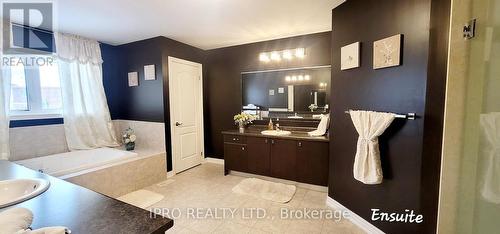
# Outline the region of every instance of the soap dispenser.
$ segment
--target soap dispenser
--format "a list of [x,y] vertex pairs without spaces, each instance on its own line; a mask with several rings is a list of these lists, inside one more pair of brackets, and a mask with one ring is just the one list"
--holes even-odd
[[273,125],[272,118],[270,118],[269,121],[268,126],[268,130],[273,130]]

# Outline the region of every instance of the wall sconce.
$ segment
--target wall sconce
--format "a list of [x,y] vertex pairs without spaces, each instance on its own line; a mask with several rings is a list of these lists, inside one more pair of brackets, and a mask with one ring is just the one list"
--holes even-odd
[[281,59],[287,60],[289,61],[294,59],[295,58],[302,59],[305,57],[306,53],[305,48],[295,48],[297,49],[289,50],[277,51],[267,52],[263,52],[259,54],[259,60],[262,62],[266,62],[275,61],[277,62],[283,60]]

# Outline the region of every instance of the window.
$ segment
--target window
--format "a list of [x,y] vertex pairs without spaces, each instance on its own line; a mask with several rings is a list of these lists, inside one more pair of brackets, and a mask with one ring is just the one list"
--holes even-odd
[[57,63],[53,62],[52,64],[46,64],[42,66],[25,66],[21,63],[14,66],[10,66],[11,84],[10,114],[13,119],[26,119],[50,117],[58,117],[61,115],[62,105],[61,86],[59,76]]

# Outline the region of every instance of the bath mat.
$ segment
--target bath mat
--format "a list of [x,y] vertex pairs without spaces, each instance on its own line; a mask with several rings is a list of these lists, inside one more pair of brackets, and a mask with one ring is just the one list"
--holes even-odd
[[255,178],[249,178],[243,180],[237,185],[232,189],[233,192],[245,195],[248,195],[267,200],[280,203],[286,203],[290,201],[293,197],[296,191],[296,186],[292,185],[289,185],[267,181]]
[[164,196],[160,194],[146,190],[139,190],[132,192],[117,198],[119,200],[132,205],[145,209],[150,206],[160,201],[164,198]]

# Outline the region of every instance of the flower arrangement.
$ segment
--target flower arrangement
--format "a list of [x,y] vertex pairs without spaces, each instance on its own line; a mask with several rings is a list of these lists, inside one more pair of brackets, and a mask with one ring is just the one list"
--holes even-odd
[[126,129],[122,137],[127,151],[130,151],[135,149],[135,142],[137,138],[135,134],[133,129],[129,127],[129,128]]
[[257,117],[257,116],[242,112],[241,114],[238,114],[234,116],[235,125],[236,124],[238,124],[240,129],[240,131],[244,131],[245,126],[253,122]]
[[308,108],[312,111],[310,112],[314,112],[314,109],[315,111],[318,107],[319,106],[315,104],[311,104],[311,106],[310,104]]

